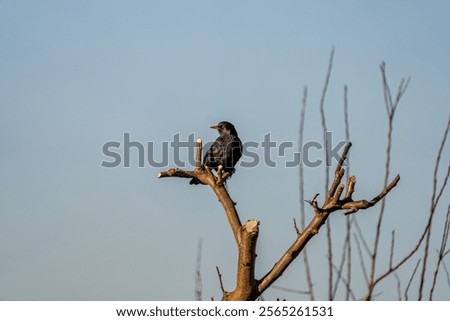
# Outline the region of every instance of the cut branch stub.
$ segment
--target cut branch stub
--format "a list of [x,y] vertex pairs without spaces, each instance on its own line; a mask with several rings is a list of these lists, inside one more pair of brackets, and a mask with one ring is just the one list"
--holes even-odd
[[196,169],[200,169],[202,164],[201,160],[202,154],[202,139],[199,137],[196,142],[196,166],[195,164]]
[[248,220],[241,228],[241,241],[238,245],[238,264],[236,288],[231,292],[224,293],[223,299],[228,301],[256,300],[260,293],[256,290],[257,286],[257,282],[255,278],[256,251],[256,247],[259,230],[259,221],[255,220]]

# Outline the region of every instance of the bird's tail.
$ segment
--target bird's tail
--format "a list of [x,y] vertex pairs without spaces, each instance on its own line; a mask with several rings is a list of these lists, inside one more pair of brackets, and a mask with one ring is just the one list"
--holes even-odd
[[196,178],[192,178],[190,182],[188,183],[191,185],[198,185],[202,183]]

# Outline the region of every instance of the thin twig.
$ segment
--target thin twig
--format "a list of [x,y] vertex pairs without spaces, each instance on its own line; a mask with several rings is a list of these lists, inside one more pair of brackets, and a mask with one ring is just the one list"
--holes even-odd
[[358,235],[358,236],[361,240],[362,244],[363,245],[365,250],[367,254],[367,255],[372,256],[372,253],[364,237],[364,235],[361,229],[357,220],[354,221],[354,222]]
[[390,255],[389,264],[389,268],[392,268],[393,257],[394,255],[395,237],[395,230],[393,230],[391,236],[391,246]]
[[222,274],[221,274],[218,266],[216,266],[216,270],[218,275],[220,286],[220,288],[222,292],[222,294],[225,294],[226,291],[225,291],[222,279]]
[[285,292],[298,294],[303,295],[309,295],[309,291],[305,291],[293,289],[279,286],[275,285],[272,285],[271,288],[274,289],[279,290]]
[[411,285],[414,278],[414,276],[419,266],[421,260],[419,259],[415,266],[415,267],[406,287],[404,297],[405,295],[405,300],[408,300],[408,291]]
[[357,247],[358,253],[360,260],[361,269],[367,286],[369,285],[369,278],[367,272],[367,268],[366,268],[363,255],[360,242],[359,240],[359,236],[356,234],[354,234],[355,239]]
[[[303,146],[304,136],[304,126],[306,114],[308,91],[306,85],[303,90],[302,104],[300,116],[299,137],[299,152],[301,156]],[[304,165],[301,160],[299,166],[299,171],[300,207],[301,229],[304,230],[306,225],[305,224],[305,208],[303,200],[305,199],[304,192]],[[303,251],[303,262],[305,269],[306,280],[308,285],[309,293],[310,300],[315,301],[311,269],[308,258],[307,250],[306,247]],[[296,233],[299,234],[299,232]]]
[[433,298],[433,295],[438,275],[440,266],[443,262],[444,257],[449,253],[449,250],[447,250],[447,244],[449,236],[450,228],[450,204],[449,204],[447,209],[446,218],[444,225],[441,241],[441,245],[438,254],[438,258],[436,264],[435,270],[434,271],[432,283],[430,291],[429,298],[430,302]]
[[[326,134],[327,132],[326,118],[324,108],[324,104],[328,86],[330,80],[333,63],[334,53],[335,49],[333,45],[331,50],[329,60],[327,72],[323,89],[320,101],[320,110],[322,127],[323,131],[323,135],[325,155],[326,165],[332,164],[328,164],[328,143]],[[326,173],[325,186],[325,193],[328,189],[329,179],[329,172],[327,165],[326,169],[325,175]]]
[[[301,111],[300,115],[299,136],[299,140],[298,151],[301,155],[303,147],[304,135],[304,126],[306,115],[307,100],[308,90],[306,85],[303,90],[303,94]],[[299,166],[299,178],[300,213],[301,220],[300,222],[302,230],[305,228],[305,208],[303,200],[305,199],[304,192],[304,165],[302,161],[300,161]]]
[[[384,184],[387,184],[390,174],[391,146],[392,148],[393,122],[396,110],[401,98],[405,92],[410,82],[410,78],[404,79],[401,80],[397,93],[395,101],[393,102],[391,93],[386,74],[385,63],[383,61],[380,65],[385,103],[388,119],[388,129],[386,153],[385,173]],[[370,301],[375,284],[375,274],[377,257],[381,235],[381,230],[385,207],[385,201],[383,198],[381,205],[375,232],[375,238],[372,253],[372,261],[370,273],[370,282],[367,297]]]
[[356,298],[352,290],[351,291],[350,283],[349,285],[348,280],[345,279],[340,272],[340,271],[334,264],[333,267],[334,269],[338,275],[338,280],[342,281],[345,285],[348,290],[349,288],[349,296],[351,296],[352,300],[356,300]]
[[295,230],[297,235],[300,234],[300,231],[297,225],[297,223],[294,217],[293,219],[294,228]]
[[200,239],[198,243],[197,252],[196,268],[195,289],[195,300],[198,301],[202,301],[202,284],[201,267],[202,247],[202,240]]
[[[340,263],[339,268],[334,265],[332,266],[336,267],[333,269],[337,272],[338,276],[333,289],[333,298],[335,298],[337,293],[338,287],[340,280],[342,280],[345,278],[341,275],[343,274],[344,266],[346,260],[349,261],[349,258],[346,257],[347,253],[348,253],[347,250],[349,246],[350,240],[348,239],[348,235],[346,235],[346,239],[344,243],[341,260]],[[349,295],[348,293],[351,289],[348,277],[345,283],[346,287],[346,296]],[[347,218],[347,222],[350,222],[349,218]],[[349,227],[348,230],[350,229]]]
[[[346,293],[345,298],[348,302],[350,296],[351,290],[351,282],[352,268],[351,261],[352,263],[351,240],[351,231],[352,219],[356,220],[355,216],[354,218],[346,217],[346,237],[345,242],[346,246],[345,246],[347,265],[347,272]],[[344,111],[345,133],[345,137],[346,141],[350,141],[350,127],[349,123],[348,102],[348,88],[346,84],[344,87]],[[350,160],[348,157],[347,162],[347,167],[346,176],[348,182],[350,177]],[[350,190],[350,181],[347,186]],[[351,195],[346,195],[346,197],[351,197]],[[349,194],[349,191],[346,192]]]
[[427,226],[425,243],[421,274],[420,281],[419,289],[418,300],[422,299],[424,288],[429,250],[431,234],[431,229],[436,209],[439,203],[440,197],[447,184],[448,178],[450,174],[450,163],[448,167],[447,174],[441,187],[439,193],[437,190],[437,180],[440,162],[442,154],[446,141],[450,127],[450,117],[449,117],[446,129],[442,140],[440,146],[437,156],[433,176],[433,191],[431,201],[429,220]]
[[[444,183],[438,196],[436,196],[437,184],[437,180],[439,167],[442,155],[446,142],[450,128],[450,115],[449,118],[446,129],[445,130],[443,138],[440,145],[438,153],[436,159],[435,167],[433,175],[433,196],[432,198],[434,203],[438,203],[440,195],[442,194],[442,190],[445,186],[447,182]],[[446,178],[445,182],[448,179]],[[448,178],[448,173],[447,176]]]
[[[328,153],[329,147],[328,149],[327,131],[326,118],[324,108],[324,104],[328,86],[331,75],[334,53],[335,49],[333,45],[331,50],[327,72],[323,89],[320,102],[320,110],[323,133],[324,147],[326,164],[325,169],[325,194],[328,190],[329,180],[329,169],[328,165],[329,159]],[[332,242],[330,221],[326,221],[326,226],[327,244],[328,252],[327,256],[328,262],[328,299],[331,300],[333,299],[332,295],[333,287],[333,267],[332,269],[333,261]]]
[[449,289],[450,287],[450,274],[448,270],[445,262],[443,260],[443,264],[442,262],[444,269],[444,270],[446,273],[447,282]]
[[[351,291],[351,221],[350,217],[346,217],[346,235],[344,243],[344,246],[339,266],[338,273],[339,278],[335,282],[333,293],[333,298],[336,296],[339,284],[341,279],[343,279],[342,275],[344,267],[345,262],[347,261],[347,275],[345,284],[346,288],[345,295],[346,300],[349,300]],[[344,121],[345,125],[346,141],[349,142],[350,140],[350,136],[348,116],[348,89],[346,85],[344,87]],[[344,198],[351,198],[356,178],[352,177],[350,180],[349,173],[350,175],[349,166],[349,158],[347,158],[347,168],[346,172],[347,186],[347,192]]]
[[393,273],[397,281],[397,289],[398,301],[402,301],[401,292],[401,282],[400,278],[396,272]]

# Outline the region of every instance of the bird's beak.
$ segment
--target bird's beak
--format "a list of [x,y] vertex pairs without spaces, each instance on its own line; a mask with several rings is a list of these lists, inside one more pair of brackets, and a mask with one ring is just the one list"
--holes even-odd
[[218,125],[213,125],[211,126],[210,127],[210,128],[215,129],[217,129],[218,131],[219,127]]

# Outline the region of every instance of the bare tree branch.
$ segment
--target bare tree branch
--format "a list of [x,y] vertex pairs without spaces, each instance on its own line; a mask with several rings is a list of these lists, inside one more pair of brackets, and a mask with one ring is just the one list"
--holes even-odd
[[450,274],[448,270],[444,261],[442,262],[444,269],[444,270],[446,273],[447,282],[449,289],[450,287]]
[[[395,112],[402,97],[408,87],[410,81],[410,77],[401,80],[396,96],[395,101],[393,101],[389,85],[387,79],[385,66],[385,62],[381,62],[380,67],[382,78],[383,90],[386,110],[388,118],[388,132],[386,152],[385,174],[384,183],[386,186],[390,175],[390,165],[392,141],[393,123]],[[381,230],[385,207],[385,201],[383,200],[381,204],[380,211],[376,227],[375,237],[372,254],[372,260],[368,293],[366,297],[370,300],[374,287],[376,264],[380,238],[381,236]]]
[[219,280],[220,286],[221,292],[222,290],[222,295],[224,296],[226,292],[223,285],[222,274],[221,274],[218,266],[216,266],[216,269]]
[[[259,222],[255,220],[249,220],[246,224],[242,225],[233,201],[230,196],[224,184],[226,178],[222,177],[220,165],[218,170],[218,174],[221,178],[217,177],[205,166],[201,166],[191,171],[185,171],[177,168],[173,168],[158,174],[158,178],[168,177],[195,178],[205,185],[209,185],[216,195],[224,210],[237,244],[239,252],[238,261],[237,282],[236,289],[231,292],[224,292],[223,300],[234,300],[257,299],[251,296],[257,292],[252,291],[255,287],[254,268],[256,254],[256,241],[259,229],[258,228]],[[201,139],[197,139],[196,165],[201,164],[201,147],[202,149]]]
[[438,254],[438,258],[436,264],[435,270],[434,271],[432,283],[430,291],[429,298],[430,302],[433,298],[433,295],[436,284],[437,278],[439,272],[440,266],[443,262],[444,257],[449,253],[449,250],[447,250],[447,244],[449,236],[450,228],[450,205],[449,203],[447,210],[446,219],[444,225],[441,242],[441,245]]
[[279,286],[277,285],[272,285],[272,287],[270,288],[278,290],[285,292],[298,294],[303,295],[309,295],[309,291],[305,291],[293,289],[288,288]]
[[195,300],[198,301],[202,301],[202,286],[201,267],[202,247],[202,240],[200,239],[198,243],[197,253],[196,268],[195,289]]
[[[275,280],[279,278],[290,264],[298,255],[303,249],[312,237],[316,235],[321,227],[326,221],[329,215],[333,212],[350,208],[354,209],[355,212],[360,209],[361,204],[350,199],[346,199],[342,200],[339,198],[344,187],[338,188],[333,188],[334,184],[329,189],[335,189],[335,194],[328,200],[330,201],[324,203],[322,207],[318,206],[317,198],[318,194],[310,201],[307,202],[313,207],[315,214],[308,226],[298,235],[296,240],[273,267],[258,283],[258,288],[260,293],[264,292]],[[381,193],[370,202],[366,202],[361,205],[365,208],[372,206],[386,195],[397,183],[400,178],[398,175]],[[344,171],[342,165],[347,157],[352,143],[348,142],[345,147],[335,172],[335,181],[337,176],[338,177],[342,178]],[[353,203],[351,207],[348,206],[349,203]]]
[[[227,189],[223,183],[228,176],[222,175],[220,179],[214,175],[208,167],[205,166],[195,167],[194,171],[185,171],[178,168],[174,168],[158,173],[158,178],[172,177],[187,178],[195,178],[205,185],[209,185],[215,193],[224,209],[237,243],[240,244],[240,230],[242,225],[239,218],[235,205],[228,193]],[[196,165],[201,164],[201,157],[202,141],[199,137],[197,141],[196,154]],[[222,173],[220,164],[218,171],[218,175]]]
[[[346,232],[345,247],[344,251],[346,251],[347,269],[346,292],[345,299],[349,300],[351,292],[352,258],[352,247],[351,236],[352,220],[349,216],[346,220]],[[344,113],[345,133],[345,137],[346,141],[350,141],[350,127],[349,123],[348,102],[348,88],[346,84],[344,87]],[[347,192],[346,197],[351,197],[353,196],[348,192],[355,189],[351,184],[356,182],[356,178],[350,182],[350,156],[347,160],[347,166],[346,177],[348,182],[347,184],[348,188]],[[354,217],[353,220],[357,220]]]
[[[338,276],[336,280],[333,288],[332,297],[335,298],[338,290],[339,282],[345,278],[342,276],[345,262],[346,260],[347,251],[346,250],[348,246],[347,241],[347,236],[346,239],[344,243],[343,249],[339,266],[332,265],[334,266],[335,273],[336,272]],[[348,286],[347,282],[344,283]]]
[[413,280],[419,266],[421,260],[419,259],[415,266],[415,267],[406,287],[404,297],[405,295],[405,300],[408,300],[408,292]]
[[397,289],[398,301],[402,301],[401,292],[401,282],[400,278],[396,272],[393,273],[395,278],[396,278],[397,284]]
[[[305,227],[305,213],[304,198],[305,200],[304,191],[304,165],[302,161],[300,161],[299,166],[299,174],[300,204],[301,228],[304,229]],[[299,152],[302,153],[303,142],[304,132],[304,126],[306,115],[307,99],[308,91],[305,85],[303,92],[302,105],[300,117],[299,136]],[[312,275],[308,258],[307,249],[305,248],[303,252],[303,262],[305,269],[306,280],[308,285],[309,293],[310,300],[315,301],[313,284],[312,279]]]
[[[436,207],[435,201],[439,200],[436,195],[437,195],[437,187],[433,187],[433,192],[429,216],[428,221],[426,225],[422,234],[412,250],[406,255],[396,264],[390,267],[385,272],[380,275],[369,284],[368,293],[365,297],[366,301],[371,299],[371,294],[376,285],[381,281],[399,268],[413,256],[419,249],[421,245],[425,239],[428,235],[431,228],[432,223]],[[448,134],[450,126],[450,117],[440,146],[437,158],[433,177],[435,182],[437,182],[437,169],[435,169],[439,167],[439,161],[441,157],[441,154],[445,144],[446,138]],[[423,284],[419,286],[419,299],[421,299],[421,292],[423,292],[424,276],[423,279],[421,277],[421,284]],[[447,175],[442,186],[445,187],[448,179],[448,171]],[[424,254],[428,252],[428,250],[424,250]],[[419,261],[417,264],[421,263]],[[423,274],[423,268],[422,271]]]
[[382,200],[397,184],[400,179],[400,175],[397,175],[389,185],[385,187],[381,193],[370,201],[364,200],[353,201],[349,201],[342,205],[342,209],[349,209],[349,211],[345,212],[344,215],[352,214],[357,212],[358,210],[362,209],[366,209],[371,207],[378,203],[378,201]]
[[[320,110],[321,118],[323,133],[325,156],[326,161],[328,162],[328,143],[326,134],[327,132],[326,118],[325,114],[324,105],[326,95],[331,75],[332,68],[335,49],[333,45],[331,50],[330,55],[328,67],[324,85],[320,101]],[[328,167],[324,167],[326,168],[325,191],[329,190],[328,189],[329,179],[329,172]]]
[[367,273],[367,269],[365,265],[364,258],[362,251],[361,245],[359,240],[359,236],[356,234],[354,234],[355,240],[357,245],[358,253],[360,259],[360,263],[361,269],[363,273],[364,278],[368,287],[369,284],[369,277]]
[[[299,186],[300,206],[301,228],[304,229],[305,227],[305,223],[306,219],[304,201],[305,198],[304,193],[304,165],[302,161],[299,161]],[[299,136],[299,142],[298,149],[299,153],[303,153],[302,152],[304,137],[304,126],[306,115],[307,99],[308,91],[306,85],[303,90],[303,94],[301,111],[300,115]]]
[[[327,72],[320,102],[320,111],[322,124],[323,134],[324,146],[326,165],[328,165],[329,156],[328,153],[329,148],[328,147],[327,131],[326,118],[324,108],[324,104],[328,86],[331,75],[334,53],[335,49],[333,45],[331,50]],[[331,227],[328,221],[326,225],[327,231],[327,240],[328,256],[327,254],[328,262],[328,299],[331,300],[333,299],[332,295],[333,289],[333,255],[332,248]],[[328,166],[325,166],[325,194],[328,189],[329,181],[329,170]]]
[[353,299],[351,300],[356,300],[356,298],[352,290],[351,291],[351,287],[347,280],[346,280],[340,272],[340,268],[339,270],[335,265],[334,268],[335,271],[338,275],[338,280],[343,282],[348,290],[349,294],[349,298],[350,297]]
[[391,236],[391,246],[390,255],[389,264],[389,268],[392,268],[393,262],[394,251],[395,243],[395,230],[393,230]]
[[439,203],[440,197],[447,184],[448,179],[450,174],[450,163],[448,166],[447,173],[439,192],[437,186],[437,179],[441,157],[446,141],[450,127],[450,117],[449,117],[446,129],[442,140],[440,146],[437,156],[433,176],[433,192],[431,202],[429,220],[427,226],[425,243],[423,259],[422,264],[422,270],[420,280],[419,292],[418,296],[418,300],[421,300],[423,295],[426,272],[427,267],[427,263],[428,258],[431,234],[432,229],[431,229],[436,209]]
[[355,220],[354,223],[355,226],[357,231],[357,234],[361,241],[367,254],[367,255],[372,256],[372,253],[364,237],[364,235],[361,229],[357,220]]

